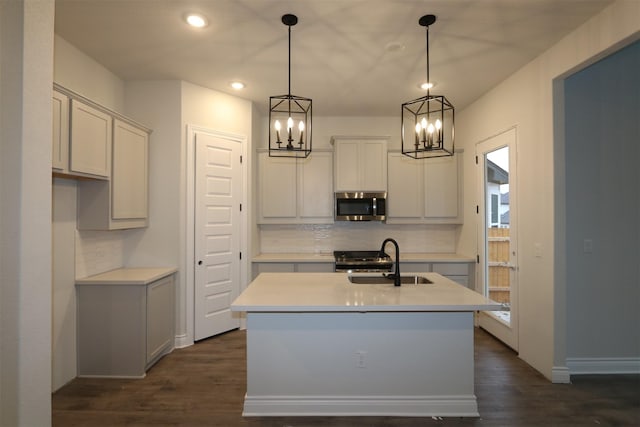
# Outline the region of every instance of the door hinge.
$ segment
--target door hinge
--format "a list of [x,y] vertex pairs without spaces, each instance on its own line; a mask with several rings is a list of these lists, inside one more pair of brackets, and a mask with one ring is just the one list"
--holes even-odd
[[239,252],[239,259],[242,260],[242,252]]
[[477,260],[476,261],[478,265],[480,262],[480,258],[478,254],[477,256]]
[[475,157],[475,161],[476,165],[480,162],[479,161],[477,154]]
[[243,161],[243,157],[244,156],[240,155],[240,162],[242,165]]
[[240,203],[239,208],[241,212],[242,210],[242,203]]
[[479,205],[476,205],[476,213],[479,214]]

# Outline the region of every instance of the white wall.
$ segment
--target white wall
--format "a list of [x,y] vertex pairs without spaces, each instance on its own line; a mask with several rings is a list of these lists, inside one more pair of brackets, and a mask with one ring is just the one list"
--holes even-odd
[[52,285],[52,391],[56,390],[71,380],[76,377],[76,317],[75,280],[75,243],[77,196],[77,186],[74,180],[54,178],[53,182],[52,209]]
[[[392,236],[399,242],[402,252],[431,252],[456,253],[458,226],[446,225],[392,225],[381,223],[358,224],[354,223],[337,223],[332,225],[298,226],[286,226],[264,225],[259,226],[260,252],[300,252],[309,253],[351,249],[376,249],[386,237]],[[334,149],[330,143],[331,137],[339,135],[358,136],[389,136],[388,150],[401,150],[400,133],[400,116],[364,117],[352,117],[320,116],[313,118],[313,149]],[[263,117],[261,121],[259,148],[268,148],[267,118]]]
[[[456,145],[465,148],[464,169],[465,207],[474,206],[476,202],[475,167],[474,156],[476,143],[515,125],[517,134],[518,196],[519,245],[517,249],[519,268],[517,279],[519,290],[519,356],[551,380],[555,368],[564,368],[566,355],[563,346],[566,341],[564,283],[556,280],[556,263],[563,263],[562,255],[557,252],[558,237],[554,233],[558,208],[554,203],[554,194],[557,190],[554,164],[555,136],[553,122],[554,99],[553,94],[554,79],[570,73],[595,57],[601,57],[621,43],[627,43],[640,29],[640,2],[623,0],[615,3],[574,31],[550,49],[507,79],[457,115]],[[474,253],[476,246],[475,212],[466,208],[465,222],[461,232],[458,250],[464,253]],[[543,257],[535,257],[534,248],[537,243],[542,249]]]
[[[191,125],[236,135],[246,138],[247,144],[246,153],[252,153],[253,108],[251,102],[232,96],[183,81],[182,86],[182,121],[183,143],[185,150],[193,148],[186,139],[186,132],[187,126]],[[192,289],[185,288],[192,285],[187,283],[183,289],[189,297],[178,311],[185,317],[187,336],[193,339],[193,304]],[[253,182],[249,177],[254,165],[254,157],[247,154],[243,162],[247,176],[246,190],[249,197],[253,191]],[[243,275],[241,279],[241,290],[246,286],[251,274],[250,257],[245,255],[242,262]],[[186,206],[187,173],[188,169],[186,162],[182,162],[183,171],[182,178],[183,189],[181,205]],[[185,209],[183,219],[181,223],[182,236],[181,240],[185,245],[189,238],[186,225],[188,221],[186,217],[189,211]],[[249,244],[250,238],[246,236],[241,236],[241,248]],[[252,248],[246,248],[247,255],[252,252]],[[245,230],[249,232],[251,226],[247,224]],[[186,253],[186,246],[181,253]],[[190,267],[184,265],[183,270]]]
[[116,75],[56,34],[54,50],[54,81],[59,84],[80,94],[91,100],[112,110],[124,113],[124,82]]
[[[312,147],[321,149],[332,148],[330,141],[331,137],[336,135],[359,136],[390,136],[389,149],[399,150],[401,146],[400,141],[400,118],[395,116],[368,117],[348,116],[341,117],[333,116],[314,116],[312,126]],[[258,138],[255,145],[256,149],[261,148],[268,148],[268,116],[261,116],[260,121]]]
[[[637,264],[640,259],[640,173],[638,167],[640,159],[640,41],[565,79],[566,170],[567,316],[567,356],[571,370],[585,371],[587,362],[595,369],[615,368],[613,362],[627,358],[640,365],[640,312],[640,271]],[[593,252],[584,252],[584,239],[592,240]]]
[[[124,241],[127,231],[76,231],[76,202],[77,186],[76,181],[65,179],[53,179],[53,203],[54,213],[52,218],[54,255],[53,260],[53,299],[52,358],[53,368],[52,391],[56,390],[76,377],[76,365],[75,278],[99,273],[123,266],[123,253]],[[53,50],[53,76],[55,82],[115,111],[124,112],[124,82],[107,69],[60,37],[55,35]]]
[[[184,135],[181,123],[182,111],[182,83],[176,80],[164,81],[138,81],[128,82],[126,86],[126,111],[152,129],[149,146],[149,224],[146,229],[132,230],[126,241],[126,266],[137,266],[178,267],[176,291],[177,308],[184,306],[184,294],[185,278],[183,260],[183,250],[181,220],[185,208],[182,196],[184,190],[182,173],[185,160]],[[179,337],[186,336],[186,328],[181,310],[177,310],[176,333]]]
[[[189,295],[189,287],[186,262],[187,216],[190,211],[187,205],[187,125],[194,125],[224,132],[245,136],[250,144],[252,128],[252,107],[251,102],[185,82],[177,81],[133,81],[126,84],[126,112],[153,129],[150,145],[150,209],[149,228],[131,232],[126,239],[126,265],[165,266],[175,266],[179,268],[177,290],[176,332],[179,346],[193,343],[193,313],[190,308],[193,302]],[[252,167],[250,158],[245,160],[248,170]]]
[[52,52],[53,48],[54,3],[34,0],[4,2],[0,5],[0,148],[0,426],[42,426],[51,424],[51,231],[51,136],[52,122],[51,89],[53,70]]
[[395,225],[377,222],[336,222],[335,224],[313,225],[260,225],[260,248],[262,253],[319,253],[332,254],[334,250],[377,250],[385,238],[392,237],[397,241],[402,252],[423,253],[455,253],[458,225]]

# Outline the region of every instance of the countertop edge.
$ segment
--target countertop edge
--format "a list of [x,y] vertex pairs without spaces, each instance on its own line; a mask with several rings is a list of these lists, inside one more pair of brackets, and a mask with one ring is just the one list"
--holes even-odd
[[136,268],[120,268],[74,280],[76,285],[146,285],[168,276],[177,272],[178,269],[174,267],[138,267]]
[[273,273],[262,273],[231,303],[231,310],[252,313],[303,313],[308,312],[323,313],[352,312],[356,313],[373,312],[455,312],[498,311],[503,309],[502,305],[483,296],[435,272],[415,273],[430,280],[429,284],[395,286],[391,283],[377,284],[352,284],[345,273],[315,273],[275,272]]
[[261,306],[231,305],[231,311],[236,312],[259,313],[336,313],[338,312],[343,313],[351,312],[355,313],[378,312],[463,312],[486,311],[499,311],[502,307],[498,304],[493,305],[459,305],[409,306],[361,306],[357,307],[299,306]]
[[[284,263],[288,262],[329,263],[334,263],[334,258],[333,253],[311,253],[307,254],[301,253],[262,253],[251,258],[253,263]],[[400,262],[427,262],[450,263],[475,263],[475,258],[470,256],[454,253],[401,253],[400,258]]]

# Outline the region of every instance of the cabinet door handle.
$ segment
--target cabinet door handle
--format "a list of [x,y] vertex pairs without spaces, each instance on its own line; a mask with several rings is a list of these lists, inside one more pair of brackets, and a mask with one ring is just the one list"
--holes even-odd
[[201,260],[199,260],[198,263],[198,265],[202,265],[203,261]]

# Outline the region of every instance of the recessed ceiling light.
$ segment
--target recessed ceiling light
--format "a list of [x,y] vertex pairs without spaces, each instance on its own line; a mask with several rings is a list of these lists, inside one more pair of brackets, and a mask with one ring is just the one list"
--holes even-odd
[[233,89],[238,90],[244,89],[246,86],[243,82],[239,81],[234,81],[230,83],[230,85]]
[[419,83],[418,87],[423,90],[425,90],[432,89],[435,85],[435,83],[424,82],[420,84]]
[[202,28],[206,26],[208,23],[207,19],[202,15],[198,14],[187,14],[185,17],[186,22],[191,26],[198,28]]

